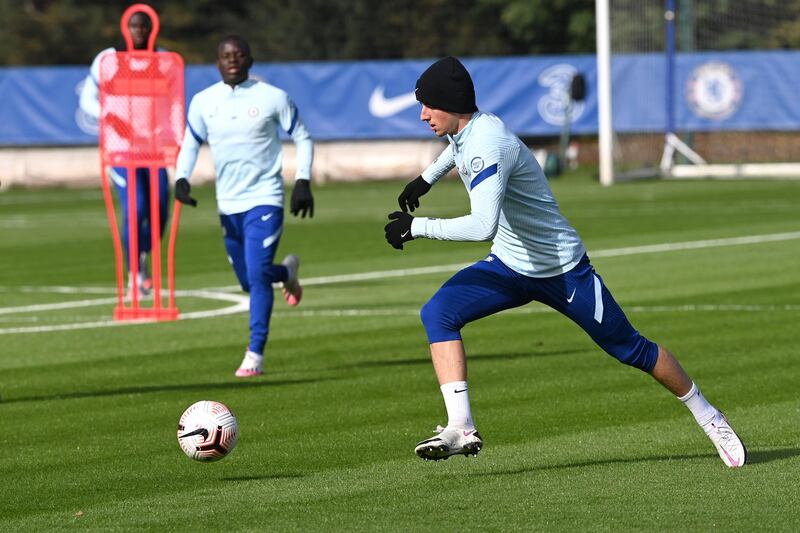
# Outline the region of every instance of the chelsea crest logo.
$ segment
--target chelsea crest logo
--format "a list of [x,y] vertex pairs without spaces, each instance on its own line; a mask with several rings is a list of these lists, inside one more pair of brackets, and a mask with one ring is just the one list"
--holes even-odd
[[471,160],[470,165],[471,169],[473,173],[477,173],[481,171],[484,167],[484,162],[482,158],[480,157],[475,157]]
[[722,120],[732,115],[739,109],[742,99],[742,83],[737,73],[729,64],[712,60],[703,64],[694,69],[689,77],[686,89],[688,102],[695,114],[702,117],[714,120]]

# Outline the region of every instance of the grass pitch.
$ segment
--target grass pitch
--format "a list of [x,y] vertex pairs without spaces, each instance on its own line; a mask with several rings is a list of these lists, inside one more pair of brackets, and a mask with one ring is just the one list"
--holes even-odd
[[[570,321],[536,303],[465,327],[474,418],[487,444],[479,456],[426,464],[413,455],[413,445],[446,419],[418,315],[419,308],[457,268],[485,256],[489,244],[413,241],[400,253],[385,244],[382,228],[402,186],[401,182],[316,186],[316,218],[302,221],[289,216],[279,253],[296,252],[302,257],[301,277],[309,280],[301,307],[290,309],[277,299],[264,377],[243,381],[232,377],[248,339],[246,312],[158,324],[109,326],[113,272],[110,240],[100,191],[47,190],[11,191],[0,195],[0,529],[11,531],[78,529],[117,530],[467,530],[786,530],[799,530],[800,418],[797,325],[800,320],[800,188],[799,182],[649,182],[602,188],[585,178],[552,182],[563,211],[583,236],[594,264],[638,330],[673,350],[713,404],[725,411],[749,448],[752,464],[738,470],[727,470],[686,409],[649,377],[606,356]],[[236,295],[234,277],[226,261],[211,188],[198,188],[199,209],[184,209],[178,247],[177,288]],[[220,463],[200,464],[185,458],[176,441],[176,422],[185,407],[202,398],[225,402],[237,415],[242,433],[237,449]],[[445,180],[423,198],[421,214],[455,217],[469,209],[462,185]],[[177,300],[184,315],[227,308],[232,303],[188,293]],[[429,267],[428,273],[350,275]]]

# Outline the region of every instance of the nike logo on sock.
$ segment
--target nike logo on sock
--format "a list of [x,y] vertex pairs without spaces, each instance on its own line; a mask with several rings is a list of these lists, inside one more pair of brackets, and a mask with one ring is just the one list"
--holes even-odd
[[454,393],[461,393],[467,391],[466,387],[465,389],[459,390],[454,390]]

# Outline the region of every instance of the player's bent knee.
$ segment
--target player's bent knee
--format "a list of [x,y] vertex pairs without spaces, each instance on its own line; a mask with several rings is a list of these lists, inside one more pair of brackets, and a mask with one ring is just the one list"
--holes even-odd
[[616,346],[610,350],[605,350],[622,363],[639,369],[648,372],[652,371],[658,357],[658,345],[639,334],[624,344]]
[[428,336],[429,343],[442,342],[456,340],[461,340],[460,330],[463,326],[463,323],[455,312],[448,308],[442,300],[435,296],[423,306],[420,313],[421,320]]

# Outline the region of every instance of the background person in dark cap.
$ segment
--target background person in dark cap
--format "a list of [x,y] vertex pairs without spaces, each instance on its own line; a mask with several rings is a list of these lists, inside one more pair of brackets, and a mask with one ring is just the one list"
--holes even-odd
[[[469,322],[534,301],[542,302],[574,321],[606,352],[623,363],[645,371],[684,402],[716,448],[723,462],[730,467],[741,467],[748,460],[745,446],[720,412],[709,403],[669,351],[637,332],[592,266],[579,235],[561,213],[542,170],[526,146],[496,116],[477,110],[473,82],[467,70],[456,58],[446,57],[431,65],[418,79],[415,93],[422,106],[420,118],[429,124],[436,136],[448,138],[448,147],[421,175],[407,185],[398,199],[401,210],[390,214],[385,230],[386,239],[394,248],[402,250],[405,243],[419,237],[458,241],[492,241],[491,253],[485,258],[453,275],[420,310],[430,345],[432,360],[447,410],[448,426],[436,428],[438,435],[417,444],[414,452],[423,459],[443,459],[455,454],[476,455],[484,445],[472,419],[467,382],[466,357],[460,331]],[[414,217],[407,212],[419,207],[419,198],[455,166],[470,196],[471,213],[452,219]]]

